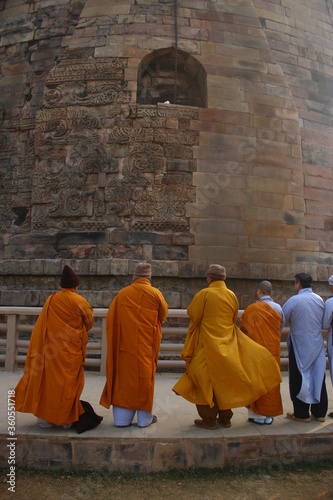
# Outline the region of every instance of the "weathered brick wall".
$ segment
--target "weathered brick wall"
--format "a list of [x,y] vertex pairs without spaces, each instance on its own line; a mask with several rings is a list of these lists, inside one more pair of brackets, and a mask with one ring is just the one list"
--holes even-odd
[[[289,283],[296,271],[306,270],[312,274],[324,296],[327,292],[325,282],[333,272],[332,251],[333,210],[331,205],[333,142],[332,112],[333,75],[333,8],[331,0],[244,0],[214,1],[178,0],[176,31],[174,0],[82,0],[0,1],[0,176],[0,283],[2,304],[40,305],[58,282],[57,277],[66,261],[82,275],[82,291],[95,307],[107,305],[116,291],[129,281],[135,262],[144,258],[152,262],[154,278],[168,296],[171,307],[185,307],[195,291],[203,285],[206,265],[218,261],[227,267],[229,286],[237,292],[242,307],[251,302],[258,279],[272,279],[280,302],[293,292]],[[198,106],[183,106],[187,91],[180,92],[182,102],[165,104],[153,104],[137,103],[138,72],[143,58],[155,53],[174,54],[176,45],[180,52],[179,85],[187,85],[198,64],[201,77],[206,74],[205,98],[198,101]],[[159,71],[156,64],[152,81],[163,88],[172,87],[172,70]]]

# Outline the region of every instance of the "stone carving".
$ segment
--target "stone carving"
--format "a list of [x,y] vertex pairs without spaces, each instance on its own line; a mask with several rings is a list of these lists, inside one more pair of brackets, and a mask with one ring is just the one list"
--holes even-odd
[[15,139],[13,135],[9,132],[3,130],[0,134],[0,151],[1,157],[4,153],[13,152],[15,149]]
[[49,85],[59,84],[63,82],[84,82],[89,80],[96,81],[108,79],[117,81],[123,77],[123,71],[127,66],[127,59],[117,58],[111,60],[99,59],[91,59],[88,61],[82,61],[74,59],[69,59],[65,58],[60,60],[60,63],[51,70],[46,80],[46,84]]
[[[34,229],[39,231],[64,228],[77,229],[96,227],[102,230],[106,227],[133,229],[142,228],[148,231],[175,230],[188,232],[188,223],[185,212],[186,203],[193,200],[192,172],[194,165],[192,146],[198,142],[198,133],[189,129],[189,120],[198,119],[198,109],[161,105],[130,105],[131,96],[124,78],[127,59],[95,60],[83,50],[67,52],[67,59],[62,57],[47,77],[41,109],[36,117],[35,144],[37,155],[33,181],[33,201],[32,224]],[[166,161],[187,160],[185,171],[175,171],[167,165]],[[170,128],[169,118],[182,120],[182,129]]]
[[165,144],[164,150],[165,152],[165,156],[169,158],[173,158],[178,159],[182,158],[185,159],[191,159],[193,156],[192,148],[178,143],[173,143],[175,144]]
[[74,82],[71,84],[62,85],[55,90],[51,89],[45,93],[42,103],[46,106],[59,105],[57,106],[79,105],[92,106],[108,104],[116,102],[120,102],[124,103],[129,102],[131,97],[130,92],[122,90],[118,88],[110,88],[110,84],[106,83],[96,84],[91,85],[82,83],[78,84]]
[[158,142],[162,142],[179,144],[191,145],[195,145],[198,137],[197,133],[189,131],[175,130],[164,129],[160,129],[155,131],[155,140]]

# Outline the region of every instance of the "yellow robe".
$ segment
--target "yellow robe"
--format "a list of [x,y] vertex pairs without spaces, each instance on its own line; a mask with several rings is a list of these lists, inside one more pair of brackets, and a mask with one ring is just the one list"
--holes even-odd
[[[280,345],[281,337],[280,330],[282,318],[280,314],[272,307],[267,303],[263,301],[258,301],[245,309],[239,324],[240,328],[253,340],[259,344],[267,348],[272,354],[280,367]],[[280,386],[278,385],[266,394],[250,405],[252,409],[257,414],[271,417],[283,414],[283,409],[280,391]]]
[[236,325],[238,310],[238,301],[234,293],[227,288],[224,281],[213,281],[209,286],[196,294],[187,311],[191,320],[181,358],[186,361],[186,371],[173,388],[174,392],[195,404],[214,406],[213,396],[215,396],[219,409],[224,410],[248,405],[282,382],[279,366],[269,351],[248,338]]
[[84,386],[84,370],[87,339],[87,330],[90,330],[94,323],[93,310],[85,299],[70,289],[61,289],[61,291],[50,296],[47,300],[37,320],[32,333],[27,354],[24,373],[17,385],[15,391],[16,410],[21,412],[30,413],[51,423],[58,425],[63,425],[75,422],[84,411],[79,399]]
[[161,292],[152,286],[148,279],[140,278],[120,291],[113,301],[108,311],[106,328],[107,338],[106,383],[99,403],[108,409],[111,404],[125,409],[152,411],[154,392],[155,375],[160,344],[162,336],[161,327],[167,316],[168,306]]

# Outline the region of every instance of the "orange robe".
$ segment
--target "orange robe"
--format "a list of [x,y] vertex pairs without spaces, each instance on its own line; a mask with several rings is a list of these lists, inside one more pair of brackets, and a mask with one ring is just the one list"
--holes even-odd
[[94,325],[93,310],[86,300],[71,289],[61,289],[61,291],[49,296],[37,320],[32,333],[27,354],[24,373],[16,387],[16,410],[21,412],[30,413],[55,425],[63,425],[75,422],[84,411],[79,399],[84,386],[84,370],[87,339],[87,332]]
[[111,404],[125,409],[152,411],[154,391],[155,375],[159,349],[162,336],[161,327],[167,316],[168,306],[161,292],[152,286],[148,279],[140,278],[120,291],[113,301],[108,311],[106,328],[107,332],[107,344],[106,383],[99,403],[108,409]]
[[[281,337],[280,330],[282,318],[280,314],[272,307],[268,303],[259,301],[246,308],[243,314],[239,325],[242,331],[247,334],[250,338],[270,351],[280,366],[280,343]],[[255,413],[266,416],[275,416],[283,414],[283,409],[280,391],[280,384],[250,405]]]
[[281,382],[281,376],[279,367],[270,352],[247,337],[236,325],[238,310],[238,300],[234,293],[227,288],[224,281],[214,281],[206,288],[198,292],[189,306],[187,312],[191,319],[187,336],[181,356],[186,362],[186,371],[173,388],[174,392],[196,405],[209,405],[212,409],[215,397],[219,410],[225,410],[248,405],[270,390]]

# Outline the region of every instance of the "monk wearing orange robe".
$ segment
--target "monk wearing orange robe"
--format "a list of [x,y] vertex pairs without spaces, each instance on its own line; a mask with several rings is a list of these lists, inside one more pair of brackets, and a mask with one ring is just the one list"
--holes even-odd
[[266,349],[247,337],[236,325],[238,313],[238,300],[234,293],[225,285],[226,271],[224,267],[213,263],[206,272],[208,286],[197,293],[189,306],[187,310],[191,320],[181,357],[186,361],[186,371],[173,388],[174,392],[196,405],[200,418],[193,421],[196,426],[208,429],[217,429],[217,421],[224,427],[231,427],[232,408],[246,406],[278,385],[281,381],[280,369],[272,354]]
[[167,318],[168,307],[162,293],[151,285],[151,265],[146,263],[139,263],[135,269],[132,284],[121,290],[113,301],[108,311],[106,328],[107,332],[107,344],[106,383],[99,403],[107,408],[113,405],[113,414],[115,426],[123,427],[131,425],[133,418],[137,412],[137,426],[146,427],[158,419],[152,413],[155,377],[159,349],[162,336],[161,327]]
[[66,264],[61,277],[61,291],[53,294],[47,299],[33,329],[27,354],[24,373],[17,385],[15,391],[16,411],[31,413],[38,417],[38,422],[41,427],[50,427],[54,425],[62,425],[67,426],[79,420],[79,416],[85,412],[79,400],[84,386],[84,372],[87,337],[87,331],[91,329],[94,323],[93,310],[86,299],[76,293],[76,289],[79,284],[79,277]]
[[[257,292],[257,302],[247,307],[244,312],[240,321],[239,325],[242,331],[247,334],[250,338],[270,351],[280,366],[280,346],[281,334],[280,332],[284,325],[284,315],[281,306],[273,301],[271,297],[272,293],[272,286],[269,281],[265,280],[259,284]],[[283,414],[283,409],[280,391],[280,384],[266,394],[262,396],[248,407],[248,420],[253,423],[261,425],[273,423],[273,417]]]

